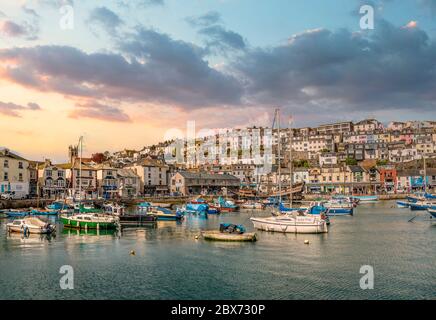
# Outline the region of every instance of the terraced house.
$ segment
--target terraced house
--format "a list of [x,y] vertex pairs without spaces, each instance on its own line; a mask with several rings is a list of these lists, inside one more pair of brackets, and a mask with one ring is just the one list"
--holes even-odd
[[29,164],[29,161],[23,158],[18,155],[13,153],[7,149],[2,149],[4,150],[0,150],[0,193],[10,192],[14,192],[18,196],[23,198],[29,196],[29,172],[28,168]]
[[67,187],[66,170],[61,166],[56,165],[52,164],[51,160],[47,159],[43,164],[38,164],[38,185],[39,195],[45,198],[51,198],[60,199],[65,197],[67,193]]

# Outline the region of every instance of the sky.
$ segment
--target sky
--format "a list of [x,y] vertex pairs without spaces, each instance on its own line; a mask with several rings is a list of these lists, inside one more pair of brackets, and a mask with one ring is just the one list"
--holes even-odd
[[[0,9],[0,147],[6,147],[32,160],[66,160],[69,144],[76,144],[80,136],[84,136],[85,154],[126,149],[135,149],[185,134],[188,121],[195,121],[196,130],[252,126],[272,126],[274,108],[281,108],[283,127],[291,115],[295,127],[313,126],[336,121],[358,121],[372,116],[384,122],[408,120],[436,120],[436,0],[256,0],[1,0]],[[374,10],[374,30],[361,29],[361,5],[370,5]]]

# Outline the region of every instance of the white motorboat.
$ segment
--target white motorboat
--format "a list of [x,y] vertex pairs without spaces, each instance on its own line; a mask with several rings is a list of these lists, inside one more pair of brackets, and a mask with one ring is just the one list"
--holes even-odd
[[257,202],[253,202],[249,201],[241,205],[241,209],[255,209],[260,210],[264,209],[264,204],[262,203]]
[[55,226],[50,223],[42,221],[42,220],[36,217],[27,217],[23,219],[17,219],[6,225],[8,232],[18,232],[26,234],[28,233],[43,234],[49,234],[55,232]]
[[300,211],[301,212],[294,212],[284,215],[265,218],[257,218],[255,217],[251,218],[255,228],[260,230],[276,232],[287,233],[299,233],[306,234],[327,233],[328,231],[327,221],[325,220],[323,215],[310,215],[304,212]]

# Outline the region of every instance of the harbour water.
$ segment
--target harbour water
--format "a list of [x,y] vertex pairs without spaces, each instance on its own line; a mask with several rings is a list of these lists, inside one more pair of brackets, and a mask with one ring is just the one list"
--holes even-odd
[[[396,209],[393,201],[359,205],[353,217],[333,217],[328,235],[299,235],[258,232],[258,243],[230,243],[208,242],[195,237],[202,230],[218,228],[220,222],[242,223],[252,231],[251,216],[269,216],[268,212],[244,212],[204,218],[188,217],[182,222],[160,222],[156,228],[128,229],[121,232],[82,232],[65,230],[58,224],[57,236],[49,238],[31,235],[28,239],[19,234],[7,234],[5,228],[8,219],[0,220],[0,299],[432,299],[436,298],[436,222],[430,222],[428,213],[421,211],[413,222],[407,222],[417,213],[404,209]],[[362,265],[371,265],[375,270],[374,290],[361,290],[359,282],[362,276],[359,272]],[[62,265],[71,265],[74,270],[74,290],[62,290],[58,282],[63,275],[58,272]],[[306,239],[310,241],[309,245],[303,243]],[[137,254],[131,255],[132,249]]]

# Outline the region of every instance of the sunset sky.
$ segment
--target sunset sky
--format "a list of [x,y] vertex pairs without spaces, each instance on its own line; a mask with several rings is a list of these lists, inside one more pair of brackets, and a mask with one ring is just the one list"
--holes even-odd
[[[297,127],[312,126],[333,121],[354,120],[375,117],[382,121],[399,120],[436,120],[436,0],[330,0],[111,0],[107,1],[77,0],[0,0],[0,147],[6,147],[32,160],[52,159],[56,161],[66,161],[68,145],[77,143],[80,134],[85,137],[85,153],[138,148],[164,140],[167,131],[174,128],[186,131],[186,121],[196,121],[197,129],[255,125],[271,126],[274,108],[280,105],[284,120],[291,113]],[[362,4],[371,4],[375,9],[375,30],[361,30],[359,9]]]

